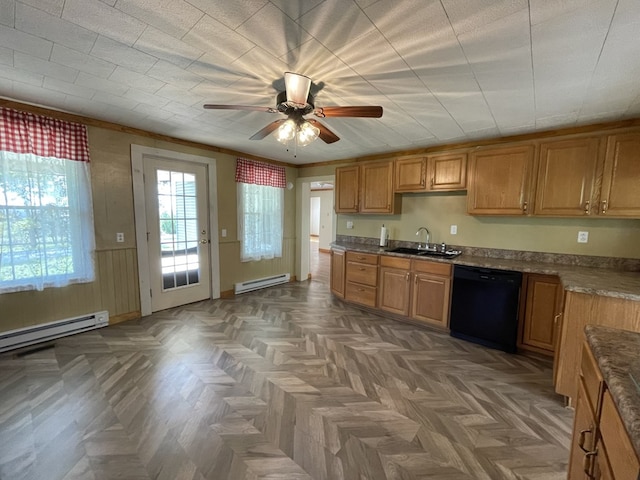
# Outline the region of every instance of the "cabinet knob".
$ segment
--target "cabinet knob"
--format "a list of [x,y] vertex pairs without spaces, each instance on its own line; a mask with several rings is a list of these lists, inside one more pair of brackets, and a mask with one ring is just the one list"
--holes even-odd
[[523,212],[525,212],[525,214],[528,210],[528,203],[526,200],[523,204]]
[[608,207],[607,202],[607,200],[602,200],[601,205],[601,213],[604,214],[606,213]]
[[590,202],[588,199],[585,203],[584,212],[587,215],[591,214],[590,213]]
[[431,187],[433,187],[434,183],[434,179],[435,178],[431,177],[430,182]]
[[408,271],[406,274],[406,281],[408,282],[410,277],[410,273]]

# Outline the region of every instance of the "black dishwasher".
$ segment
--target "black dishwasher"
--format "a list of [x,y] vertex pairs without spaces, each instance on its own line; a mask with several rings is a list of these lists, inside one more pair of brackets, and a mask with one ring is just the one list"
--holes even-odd
[[522,280],[522,274],[518,272],[455,265],[451,304],[450,325],[451,336],[515,354],[516,349],[518,322],[518,309],[520,292]]

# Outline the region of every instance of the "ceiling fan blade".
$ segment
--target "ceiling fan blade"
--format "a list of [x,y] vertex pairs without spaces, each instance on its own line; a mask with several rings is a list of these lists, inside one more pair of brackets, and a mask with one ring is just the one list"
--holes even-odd
[[255,134],[249,139],[254,140],[261,140],[274,131],[284,122],[287,120],[285,119],[279,119],[269,124]]
[[306,120],[321,131],[318,136],[322,141],[328,144],[336,142],[341,139],[338,136],[317,120],[311,119]]
[[327,107],[320,107],[315,109],[313,113],[320,118],[331,117],[361,117],[378,118],[382,117],[383,109],[381,106],[329,106]]
[[259,111],[269,113],[277,113],[278,111],[271,107],[254,106],[242,105],[237,105],[215,104],[204,104],[202,108],[209,109],[234,110],[238,110]]

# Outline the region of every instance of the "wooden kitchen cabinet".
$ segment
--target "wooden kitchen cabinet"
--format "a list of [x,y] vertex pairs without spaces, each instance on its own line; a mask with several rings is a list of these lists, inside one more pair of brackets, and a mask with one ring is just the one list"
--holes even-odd
[[416,157],[399,158],[395,160],[395,180],[394,191],[399,192],[455,191],[466,189],[467,152],[460,153],[447,153]]
[[564,295],[564,291],[558,277],[548,275],[526,274],[523,282],[524,300],[522,311],[518,348],[552,356],[555,349],[557,330],[557,324],[562,311]]
[[640,191],[638,187],[638,180],[640,176],[640,131],[608,136],[600,203],[598,210],[599,215],[617,217],[640,217]]
[[347,251],[346,254],[346,269],[345,300],[366,306],[375,308],[377,303],[378,263],[378,255]]
[[590,457],[585,457],[586,453],[594,452],[596,444],[596,428],[597,422],[595,415],[584,394],[584,388],[581,383],[576,405],[571,447],[569,460],[568,475],[568,480],[576,480],[591,479],[593,470],[593,460]]
[[426,324],[445,329],[449,327],[449,315],[451,288],[451,264],[434,262],[423,260],[412,260],[411,268],[413,277],[410,318]]
[[341,298],[344,298],[345,292],[346,256],[346,252],[341,250],[331,250],[331,262],[330,285],[331,292],[335,295]]
[[542,142],[540,146],[539,165],[537,178],[535,206],[533,211],[535,215],[562,216],[583,216],[598,212],[596,182],[602,167],[599,152],[600,141],[598,137],[587,137],[566,140]]
[[471,153],[469,158],[468,181],[467,210],[469,214],[478,215],[527,215],[530,211],[531,205],[534,173],[536,164],[534,155],[535,147],[531,144],[508,146],[479,149]]
[[401,197],[393,192],[394,165],[392,161],[365,163],[360,165],[336,168],[335,199],[334,203],[336,213],[360,213],[391,214],[398,213],[401,207]]
[[380,259],[378,308],[388,312],[408,317],[409,311],[411,287],[410,278],[410,274],[411,259],[405,258],[388,256],[382,255]]

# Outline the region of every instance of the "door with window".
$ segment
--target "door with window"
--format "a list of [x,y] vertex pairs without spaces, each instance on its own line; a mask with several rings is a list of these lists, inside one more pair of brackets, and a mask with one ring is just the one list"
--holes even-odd
[[151,295],[151,308],[153,312],[210,298],[210,237],[208,219],[207,166],[188,162],[171,161],[146,157],[144,164],[144,175],[148,249]]

